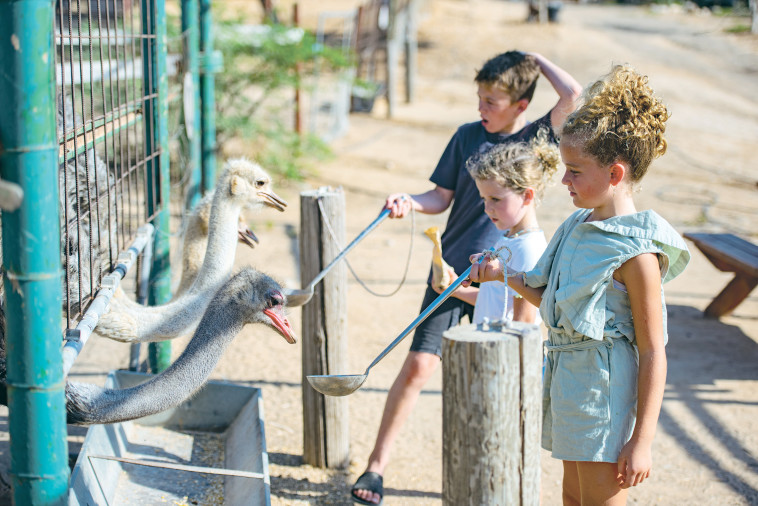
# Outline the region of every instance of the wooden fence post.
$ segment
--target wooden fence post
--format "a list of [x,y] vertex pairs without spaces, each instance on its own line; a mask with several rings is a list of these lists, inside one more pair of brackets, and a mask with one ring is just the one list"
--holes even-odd
[[[307,381],[306,375],[339,374],[347,370],[347,327],[346,323],[347,301],[347,272],[345,264],[341,262],[315,287],[313,297],[302,307],[302,378],[304,463],[318,467],[341,468],[349,464],[349,418],[347,397],[324,396],[313,389]],[[340,251],[340,246],[345,246],[345,201],[343,191],[322,188],[316,191],[301,192],[301,221],[300,242],[301,286],[306,287]]]
[[405,47],[405,71],[406,93],[405,92],[406,103],[412,103],[415,97],[415,85],[417,70],[418,39],[417,41],[419,0],[410,0],[407,9],[407,17]]
[[501,327],[498,322],[489,326],[463,325],[448,330],[443,335],[443,503],[447,505],[540,505],[540,455],[542,380],[542,340],[538,326],[513,322],[510,328]]

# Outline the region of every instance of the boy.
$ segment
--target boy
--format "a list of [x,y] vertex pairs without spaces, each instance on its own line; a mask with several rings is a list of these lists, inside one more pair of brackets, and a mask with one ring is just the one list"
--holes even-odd
[[[430,179],[436,186],[425,193],[414,195],[397,193],[387,196],[385,208],[390,209],[390,218],[403,218],[413,209],[426,214],[441,214],[452,204],[445,231],[441,238],[444,260],[457,272],[462,272],[468,267],[470,254],[479,252],[497,242],[499,232],[484,212],[484,206],[474,182],[466,168],[466,160],[472,155],[484,152],[497,143],[528,142],[543,126],[554,132],[574,109],[574,103],[582,87],[566,72],[539,54],[509,51],[487,61],[475,77],[478,88],[480,121],[461,125],[451,139]],[[450,297],[417,327],[409,353],[389,392],[376,441],[365,471],[357,480],[351,491],[354,502],[370,505],[381,503],[383,495],[383,472],[389,460],[390,448],[416,401],[421,390],[440,362],[442,333],[460,321],[465,314],[472,318],[473,305]],[[559,96],[558,103],[544,116],[531,124],[527,122],[525,112],[533,96],[540,73],[546,77]],[[421,309],[425,308],[439,295],[428,285]]]

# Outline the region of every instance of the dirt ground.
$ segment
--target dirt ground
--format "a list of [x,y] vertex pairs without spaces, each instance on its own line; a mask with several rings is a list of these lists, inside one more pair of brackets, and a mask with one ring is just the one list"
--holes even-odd
[[[500,51],[515,48],[540,52],[573,74],[584,85],[608,71],[612,63],[630,63],[646,74],[673,114],[668,126],[669,153],[655,163],[637,198],[639,209],[654,208],[680,230],[723,230],[758,239],[755,150],[758,127],[758,38],[724,33],[734,20],[666,9],[655,12],[645,7],[564,4],[557,25],[524,24],[525,8],[521,2],[436,0],[426,2],[421,12],[417,89],[413,104],[400,104],[394,120],[386,121],[382,102],[371,116],[352,114],[350,131],[333,144],[337,159],[322,165],[303,188],[329,185],[345,189],[348,237],[353,237],[375,217],[386,194],[396,191],[420,192],[430,188],[428,177],[457,125],[478,119],[472,76],[484,60]],[[629,504],[758,504],[758,318],[758,296],[756,292],[730,316],[715,321],[702,318],[702,311],[731,276],[716,270],[693,246],[691,263],[685,274],[665,287],[669,311],[668,380],[655,447],[653,476],[630,493]],[[272,477],[273,504],[349,504],[348,489],[364,468],[376,434],[386,394],[411,343],[403,343],[372,370],[366,385],[350,397],[351,464],[347,472],[325,472],[302,465],[300,355],[281,342],[270,340],[243,364],[240,358],[252,345],[242,336],[216,373],[227,378],[248,381],[263,388]],[[359,372],[417,315],[432,248],[420,232],[430,225],[444,226],[445,216],[417,216],[415,241],[408,280],[393,298],[372,297],[350,275],[348,322],[351,372]],[[439,504],[441,500],[441,373],[439,369],[424,391],[397,442],[385,476],[385,504]],[[407,221],[384,223],[347,257],[360,278],[378,292],[391,292],[402,277],[412,225]],[[277,273],[286,283],[298,283],[294,244],[285,237],[283,226],[299,227],[294,209],[272,219],[271,232],[262,230],[260,250],[240,252],[240,259]],[[537,214],[548,236],[574,208],[558,182],[550,188]],[[543,452],[543,504],[560,504],[561,465]],[[533,120],[543,114],[556,99],[548,83],[542,79],[529,111]],[[297,205],[297,188],[286,195],[291,204]],[[333,2],[335,11],[347,4]]]
[[[394,120],[385,119],[385,103],[379,100],[372,114],[351,114],[349,132],[332,143],[336,158],[321,164],[303,184],[276,187],[291,206],[282,214],[266,211],[250,218],[261,243],[254,251],[239,246],[237,266],[252,265],[273,275],[288,286],[299,287],[297,245],[299,192],[324,186],[341,187],[345,191],[347,236],[353,238],[377,215],[388,192],[420,192],[431,188],[428,178],[456,126],[478,119],[473,75],[486,59],[506,49],[539,51],[586,84],[609,70],[612,63],[629,63],[650,76],[650,82],[672,111],[667,131],[670,151],[654,164],[637,197],[638,209],[654,208],[681,232],[699,230],[728,231],[758,240],[755,149],[758,133],[758,37],[724,32],[735,20],[665,8],[567,3],[559,13],[559,22],[547,25],[525,24],[525,4],[490,0],[426,0],[421,9],[416,97],[411,104],[400,103]],[[758,504],[758,292],[754,292],[733,314],[720,320],[704,319],[701,312],[731,276],[716,270],[695,247],[686,273],[665,287],[669,311],[668,380],[654,451],[654,469],[650,479],[630,492],[630,504]],[[262,388],[273,505],[350,505],[349,488],[363,470],[377,430],[386,394],[405,356],[410,338],[373,369],[366,385],[349,398],[351,462],[347,470],[320,470],[303,464],[301,351],[267,330],[248,326],[234,341],[211,377]],[[348,279],[349,370],[359,373],[418,313],[431,255],[431,244],[421,233],[429,225],[444,227],[446,216],[417,215],[409,275],[394,297],[373,297],[351,275]],[[385,476],[385,504],[429,505],[442,503],[442,375],[439,369],[423,392],[397,442]],[[403,276],[411,234],[411,220],[385,222],[349,255],[349,262],[362,281],[377,292],[391,292]],[[126,365],[129,346],[93,337],[74,368],[72,379],[101,382],[106,371]],[[564,188],[558,182],[550,187],[537,214],[548,237],[573,208]],[[542,503],[560,504],[561,464],[543,452]],[[314,26],[318,12],[351,8],[359,2],[344,0],[305,2],[300,11],[304,24]],[[542,79],[529,112],[531,120],[543,115],[556,99],[548,83]],[[300,309],[293,309],[289,317],[300,335]],[[178,355],[185,341],[178,340],[172,350]]]

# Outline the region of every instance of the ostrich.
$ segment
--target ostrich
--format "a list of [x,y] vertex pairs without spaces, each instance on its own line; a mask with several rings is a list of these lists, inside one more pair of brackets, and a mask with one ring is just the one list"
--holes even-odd
[[212,204],[209,225],[208,245],[201,269],[191,287],[180,297],[160,306],[142,306],[129,299],[121,292],[111,300],[110,310],[101,317],[94,331],[99,335],[123,342],[150,342],[172,339],[192,331],[197,324],[211,297],[223,282],[227,280],[233,267],[238,233],[238,220],[243,207],[260,207],[266,205],[282,211],[287,204],[270,190],[270,177],[260,166],[245,159],[234,159],[228,161],[217,185]]
[[[227,281],[214,295],[194,335],[182,353],[170,367],[145,383],[126,389],[107,389],[91,384],[68,382],[66,386],[67,423],[82,425],[116,423],[154,414],[176,406],[195,393],[206,381],[228,345],[246,323],[262,323],[272,328],[283,336],[288,343],[294,344],[297,340],[284,313],[285,299],[280,285],[267,275],[252,268],[246,268]],[[5,377],[3,373],[0,400],[5,397]],[[5,356],[0,369],[4,374]]]
[[[99,279],[99,270],[116,258],[108,258],[117,248],[116,221],[115,177],[93,146],[74,157],[62,163],[58,172],[60,192],[61,230],[67,232],[61,234],[61,255],[68,279],[75,281],[67,283],[64,275],[63,305],[64,309],[70,304],[71,310],[76,314],[80,309],[78,302],[91,294]],[[69,103],[71,98],[66,98],[58,102],[57,125],[59,139],[65,135],[64,126],[68,130],[83,123],[74,112],[72,107],[64,108],[64,100]]]
[[[206,253],[209,233],[211,208],[215,193],[212,189],[202,197],[188,216],[183,233],[182,256],[182,268],[180,282],[173,296],[177,297],[189,290],[199,273]],[[238,225],[238,241],[252,248],[258,243],[258,239],[249,228],[240,213]]]

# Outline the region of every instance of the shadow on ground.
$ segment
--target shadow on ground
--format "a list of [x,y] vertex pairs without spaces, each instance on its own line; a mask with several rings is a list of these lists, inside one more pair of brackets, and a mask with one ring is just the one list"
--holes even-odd
[[[730,411],[757,405],[758,401],[737,397],[732,381],[755,381],[758,361],[758,344],[738,327],[715,319],[705,318],[699,310],[686,306],[669,306],[668,311],[669,342],[667,347],[668,365],[667,386],[659,423],[662,430],[669,434],[689,457],[707,468],[716,479],[728,485],[751,504],[758,504],[758,489],[755,481],[745,478],[750,475],[756,476],[758,472],[758,461],[741,439],[723,422],[729,419]],[[746,473],[736,472],[742,468]]]

